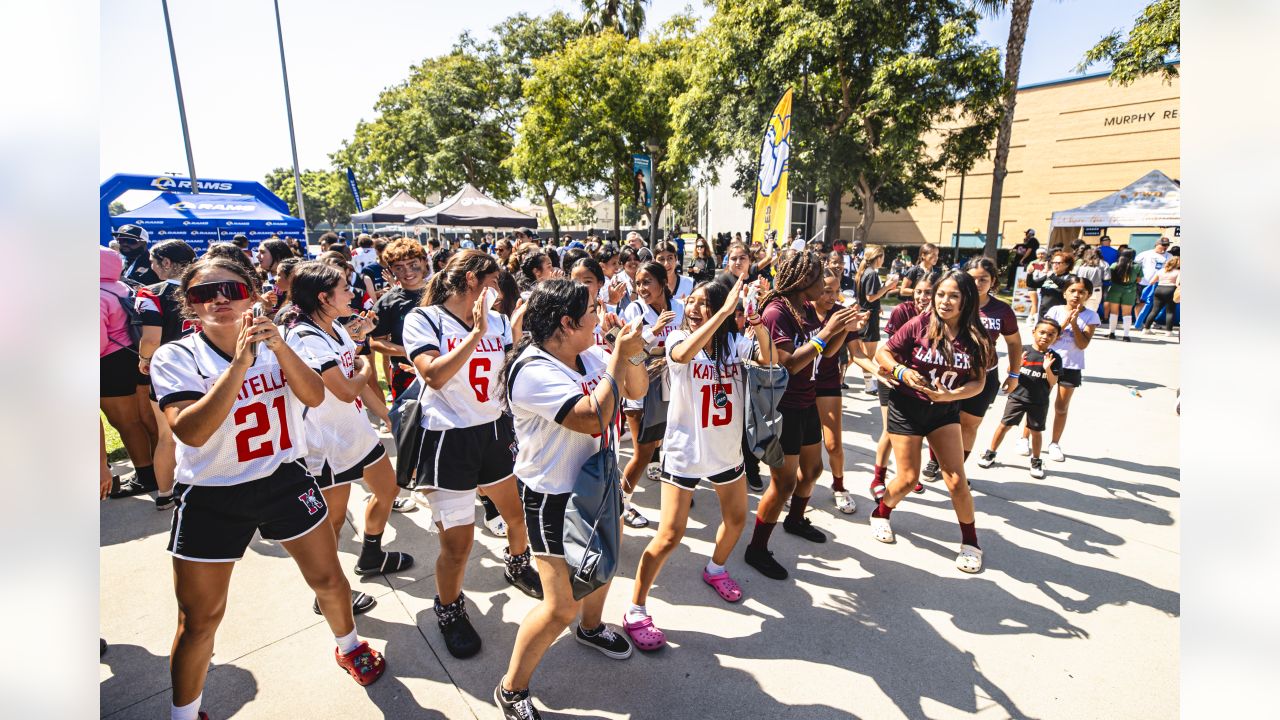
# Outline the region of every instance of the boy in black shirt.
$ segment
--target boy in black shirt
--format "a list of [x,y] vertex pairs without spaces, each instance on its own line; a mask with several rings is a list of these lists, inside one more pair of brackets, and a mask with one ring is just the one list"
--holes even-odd
[[1031,432],[1031,450],[1030,473],[1033,478],[1042,479],[1045,475],[1041,457],[1041,432],[1045,429],[1051,389],[1062,371],[1062,358],[1050,348],[1061,333],[1061,328],[1055,320],[1043,319],[1035,327],[1032,333],[1033,345],[1024,347],[1023,362],[1016,387],[1009,393],[1003,417],[992,439],[990,449],[984,451],[977,463],[979,467],[988,468],[995,463],[996,451],[1009,430],[1019,424],[1025,414],[1027,427]]

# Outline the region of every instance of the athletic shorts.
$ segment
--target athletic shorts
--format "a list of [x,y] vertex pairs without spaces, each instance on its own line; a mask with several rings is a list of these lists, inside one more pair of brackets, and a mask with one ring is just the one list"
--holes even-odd
[[100,358],[100,397],[121,397],[135,395],[138,386],[149,384],[149,379],[138,370],[139,356],[132,349],[122,348]]
[[817,397],[838,397],[842,395],[842,391],[839,386],[832,388],[817,388],[815,393]]
[[1063,369],[1058,378],[1058,383],[1065,387],[1079,387],[1082,383],[1082,371],[1079,369]]
[[230,486],[206,486],[175,483],[173,494],[177,501],[172,521],[168,552],[181,559],[205,562],[232,562],[242,558],[256,531],[266,540],[282,542],[301,537],[325,521],[329,511],[319,486],[300,461],[281,464],[270,476]]
[[327,460],[325,462],[321,471],[316,477],[317,484],[322,489],[326,489],[340,485],[351,483],[361,479],[366,468],[376,463],[386,456],[385,448],[379,440],[363,459],[356,464],[342,471],[335,473]]
[[511,416],[502,415],[495,421],[474,426],[444,430],[425,430],[420,447],[415,488],[466,491],[495,484],[512,475],[517,448]]
[[893,391],[892,387],[882,379],[878,378],[877,381],[878,386],[877,393],[880,407],[887,407],[889,403],[889,398]]
[[[665,420],[647,428],[642,428],[639,437],[635,438],[636,442],[644,444],[658,442],[663,440],[665,436],[666,423]],[[630,418],[635,418],[639,423],[643,424],[643,406],[636,408],[628,408],[624,410],[624,415]]]
[[894,392],[890,397],[886,429],[888,433],[900,435],[925,436],[938,429],[947,425],[959,423],[960,404],[958,402],[936,403],[912,397],[900,392]]
[[797,409],[783,408],[779,410],[782,417],[782,428],[780,440],[784,455],[798,455],[802,447],[817,444],[821,441],[821,427],[819,415],[815,404],[808,407]]
[[1000,390],[1002,384],[998,368],[994,368],[987,373],[983,390],[977,395],[958,402],[961,411],[980,418],[984,416],[991,405],[995,400]]
[[[546,494],[533,490],[517,480],[517,488],[523,505],[531,552],[535,555],[564,558],[564,536],[565,512],[572,493]],[[622,516],[623,506],[620,493],[616,515],[619,520]]]
[[[744,473],[744,465],[740,464],[736,467],[705,478],[708,482],[714,486],[733,482],[742,477]],[[660,480],[692,492],[700,482],[700,478],[692,478],[675,475],[664,470],[661,475]]]
[[1002,425],[1013,427],[1021,423],[1025,413],[1027,428],[1034,431],[1041,431],[1045,430],[1048,408],[1048,402],[1041,404],[1034,404],[1022,398],[1011,396],[1007,399],[1003,417],[1000,421]]
[[881,340],[880,321],[879,311],[872,312],[866,325],[858,336],[864,342],[877,342]]

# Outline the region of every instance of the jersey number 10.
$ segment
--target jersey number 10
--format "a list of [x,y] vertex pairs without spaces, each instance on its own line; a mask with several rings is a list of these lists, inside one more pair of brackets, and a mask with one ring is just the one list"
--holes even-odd
[[701,387],[702,407],[702,414],[701,427],[705,428],[709,426],[720,427],[727,425],[732,421],[733,408],[731,399],[723,408],[716,408],[713,403],[713,398],[717,390],[727,395],[732,392],[732,386],[728,384],[708,384]]
[[[271,455],[275,453],[272,441],[268,438],[251,449],[250,442],[255,439],[268,434],[272,429],[266,404],[260,401],[239,408],[234,412],[233,419],[237,428],[249,421],[254,424],[236,433],[236,448],[239,462],[246,462]],[[277,395],[271,404],[276,413],[280,425],[279,442],[281,451],[290,449],[292,445],[288,424],[284,395]]]

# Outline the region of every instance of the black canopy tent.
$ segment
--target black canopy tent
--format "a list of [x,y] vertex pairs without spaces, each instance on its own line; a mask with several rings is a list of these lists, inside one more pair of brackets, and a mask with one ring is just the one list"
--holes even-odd
[[465,184],[458,192],[436,205],[405,218],[406,224],[426,224],[440,226],[469,227],[484,227],[537,228],[537,219],[501,204],[470,184]]
[[353,224],[367,223],[405,223],[406,216],[421,212],[426,206],[401,189],[379,205],[363,212],[354,214],[350,218]]

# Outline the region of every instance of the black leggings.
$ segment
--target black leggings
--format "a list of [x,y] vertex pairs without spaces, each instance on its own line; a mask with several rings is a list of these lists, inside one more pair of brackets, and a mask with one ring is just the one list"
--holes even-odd
[[1152,298],[1152,306],[1145,325],[1143,329],[1150,329],[1162,308],[1165,310],[1165,331],[1172,331],[1175,313],[1175,303],[1173,299],[1177,286],[1157,286]]

